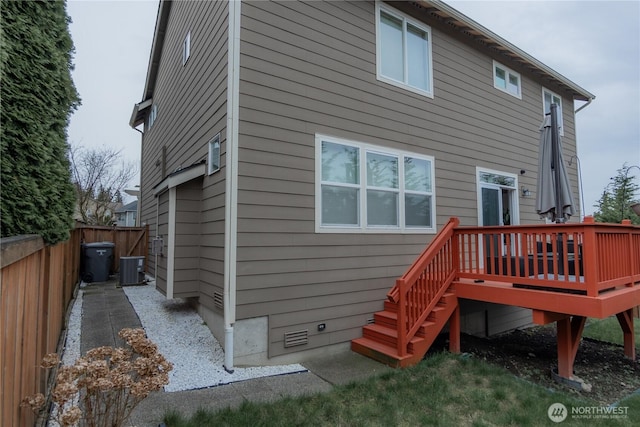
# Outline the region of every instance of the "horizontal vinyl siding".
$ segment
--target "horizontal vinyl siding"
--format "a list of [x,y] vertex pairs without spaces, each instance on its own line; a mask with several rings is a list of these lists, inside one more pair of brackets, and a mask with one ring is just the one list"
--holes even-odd
[[[224,199],[226,159],[227,39],[227,2],[217,1],[191,2],[172,2],[153,100],[158,106],[158,115],[154,125],[145,133],[142,151],[142,186],[141,221],[148,223],[153,231],[155,220],[155,200],[152,189],[165,178],[161,173],[162,167],[155,162],[162,162],[162,148],[166,146],[166,174],[191,165],[207,158],[209,141],[219,132],[221,148],[221,170],[199,180],[200,203],[196,220],[193,213],[183,212],[182,216],[191,215],[189,222],[198,223],[199,245],[196,251],[181,252],[184,248],[176,251],[176,278],[190,294],[197,295],[202,286],[207,293],[207,287],[222,287],[224,271]],[[186,64],[182,65],[182,43],[188,31],[192,32],[190,56]],[[186,252],[191,260],[179,258]],[[177,244],[182,241],[177,235]],[[201,269],[197,268],[196,264],[202,265]],[[181,296],[176,288],[176,296]]]
[[[319,133],[420,154],[434,156],[438,227],[455,215],[465,224],[476,224],[476,166],[516,173],[523,169],[528,171],[519,183],[533,188],[537,157],[538,128],[542,120],[541,84],[523,75],[522,101],[493,88],[492,56],[449,35],[443,27],[429,16],[427,23],[432,26],[434,79],[434,100],[376,80],[375,45],[375,7],[373,2],[311,2],[243,2],[241,39],[237,312],[238,319],[269,315],[269,356],[273,356],[345,341],[360,336],[362,325],[379,309],[388,290],[431,239],[433,235],[391,234],[315,234],[315,133]],[[309,345],[284,349],[284,333],[308,329]],[[564,100],[565,139],[572,139],[573,127],[570,100]],[[521,199],[521,222],[534,221],[533,200]],[[568,156],[575,153],[574,143],[565,144]],[[317,323],[327,323],[326,331],[317,332]]]
[[199,259],[201,235],[201,227],[200,220],[201,216],[202,178],[198,178],[177,187],[176,192],[176,222],[174,280],[174,298],[198,296],[199,286]]
[[157,256],[157,263],[155,275],[156,281],[156,286],[162,293],[166,295],[167,287],[167,266],[168,244],[168,229],[169,207],[169,192],[165,191],[158,196],[157,205],[157,216],[158,220],[157,225],[157,230],[158,236],[162,238],[163,243],[162,254]]

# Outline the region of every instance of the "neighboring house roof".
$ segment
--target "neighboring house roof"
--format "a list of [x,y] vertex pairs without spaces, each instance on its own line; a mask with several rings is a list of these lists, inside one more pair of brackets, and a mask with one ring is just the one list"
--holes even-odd
[[[562,88],[576,100],[589,101],[595,99],[595,95],[570,80],[517,47],[445,3],[437,0],[418,0],[408,2],[422,9],[426,12],[446,23],[454,30],[475,42],[483,45],[502,55],[507,61],[516,63],[541,79],[550,81]],[[159,6],[149,64],[142,101],[134,106],[130,122],[131,127],[139,126],[144,120],[145,110],[151,106],[153,94],[155,87],[160,58],[162,52],[171,5],[171,1],[161,0]]]
[[137,212],[137,208],[138,202],[139,201],[135,200],[134,201],[127,204],[115,210],[116,213],[121,213],[126,212],[133,211]]

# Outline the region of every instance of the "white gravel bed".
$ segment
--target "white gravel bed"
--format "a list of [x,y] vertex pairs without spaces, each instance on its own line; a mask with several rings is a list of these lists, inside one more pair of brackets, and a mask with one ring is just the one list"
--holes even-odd
[[234,368],[234,373],[228,373],[223,367],[224,351],[196,311],[182,300],[168,300],[155,289],[154,282],[144,286],[132,286],[122,287],[139,317],[148,337],[159,346],[159,350],[174,366],[169,377],[170,381],[164,390],[168,392],[181,391],[208,387],[256,378],[305,371],[307,370],[300,364],[244,368]]
[[66,366],[71,366],[81,355],[81,346],[80,342],[81,336],[81,323],[82,301],[83,292],[80,288],[75,299],[70,314],[65,345],[62,356],[62,363]]

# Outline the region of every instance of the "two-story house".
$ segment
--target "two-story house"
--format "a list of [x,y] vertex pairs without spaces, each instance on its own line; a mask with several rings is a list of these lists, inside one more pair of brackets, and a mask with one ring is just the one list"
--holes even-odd
[[[149,224],[156,248],[147,261],[158,288],[169,298],[192,298],[204,320],[227,351],[225,365],[290,363],[320,353],[345,349],[380,308],[388,290],[450,217],[455,216],[465,225],[490,225],[540,222],[528,191],[535,188],[540,125],[552,102],[558,104],[566,159],[576,154],[575,101],[591,102],[594,95],[441,1],[371,1],[240,1],[160,2],[143,98],[133,109],[130,125],[143,127],[140,222]],[[469,302],[462,305],[462,330],[478,334],[492,334],[530,323],[530,314],[514,307]],[[577,195],[577,170],[569,168],[570,179]]]

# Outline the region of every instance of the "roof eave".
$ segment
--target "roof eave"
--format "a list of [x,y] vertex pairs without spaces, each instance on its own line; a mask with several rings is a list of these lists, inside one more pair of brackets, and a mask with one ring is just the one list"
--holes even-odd
[[153,100],[152,98],[146,100],[136,104],[135,103],[129,123],[130,127],[134,128],[143,123],[145,118],[146,110],[151,107]]
[[544,76],[571,93],[574,100],[589,101],[595,99],[595,95],[570,80],[514,45],[473,20],[440,0],[414,0],[410,2],[422,7],[429,13],[444,20],[453,27],[457,27],[458,31],[500,53],[512,61],[519,63],[533,73]]

